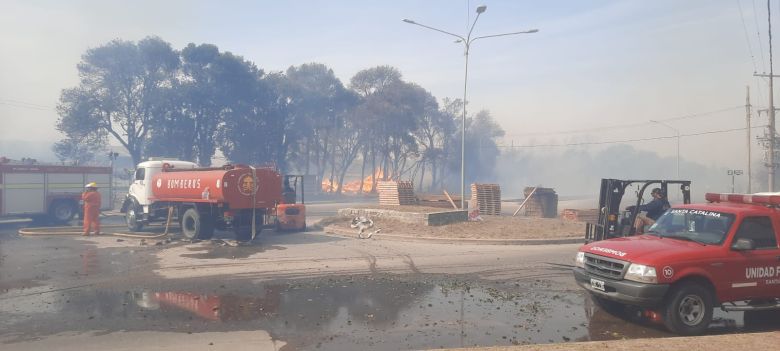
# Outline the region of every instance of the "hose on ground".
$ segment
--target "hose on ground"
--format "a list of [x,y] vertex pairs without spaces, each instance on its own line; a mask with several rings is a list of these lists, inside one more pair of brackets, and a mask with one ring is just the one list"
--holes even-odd
[[[84,230],[75,230],[80,228],[79,227],[71,226],[62,226],[60,227],[35,227],[19,229],[18,234],[25,236],[44,236],[67,235],[82,235]],[[152,239],[161,238],[169,235],[168,233],[156,234],[138,234],[122,232],[103,232],[98,236],[113,236],[131,238]],[[123,225],[107,225],[101,227],[101,229],[118,228],[127,228]]]
[[[63,235],[83,235],[83,230],[76,231],[73,229],[80,228],[73,226],[61,226],[59,227],[41,227],[23,228],[18,231],[19,234],[25,236],[40,236]],[[173,208],[169,206],[167,219],[165,225],[165,232],[161,234],[152,234],[148,235],[144,234],[138,234],[122,232],[105,232],[100,234],[100,236],[113,236],[130,238],[153,239],[169,236],[169,231],[170,224],[173,214]],[[123,225],[103,225],[101,229],[114,228],[127,228]],[[100,216],[108,217],[122,214],[115,212],[106,213],[101,211]]]

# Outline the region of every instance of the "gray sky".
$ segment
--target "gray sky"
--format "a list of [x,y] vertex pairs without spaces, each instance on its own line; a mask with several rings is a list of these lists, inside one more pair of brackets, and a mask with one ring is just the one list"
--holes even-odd
[[[0,141],[26,140],[52,142],[61,137],[54,127],[57,117],[54,111],[61,89],[77,85],[76,65],[87,48],[99,46],[115,38],[134,40],[155,34],[179,49],[189,43],[214,43],[222,50],[240,54],[270,72],[309,62],[320,62],[330,66],[345,83],[360,69],[387,63],[400,69],[406,80],[418,83],[438,97],[463,97],[463,48],[445,35],[401,22],[405,18],[457,33],[464,33],[477,5],[489,6],[474,29],[477,36],[537,28],[540,33],[489,39],[475,43],[470,56],[469,109],[489,109],[508,133],[504,145],[530,145],[609,141],[674,136],[672,129],[648,122],[704,112],[722,111],[700,117],[667,121],[683,135],[744,127],[745,85],[751,85],[753,103],[764,109],[768,101],[766,82],[752,76],[753,70],[768,70],[768,45],[766,33],[766,2],[749,0],[561,1],[421,1],[407,0],[383,1],[27,1],[3,0],[0,9],[0,78]],[[707,165],[744,167],[745,133],[741,131],[682,138],[681,157]],[[675,156],[675,139],[631,142],[637,148],[656,151],[665,156]],[[592,129],[630,124],[635,127],[607,129],[597,133],[551,133],[561,131]],[[530,150],[563,152],[563,147],[538,147]],[[586,145],[576,147],[594,150],[604,146]],[[754,124],[766,124],[766,118],[757,118]]]

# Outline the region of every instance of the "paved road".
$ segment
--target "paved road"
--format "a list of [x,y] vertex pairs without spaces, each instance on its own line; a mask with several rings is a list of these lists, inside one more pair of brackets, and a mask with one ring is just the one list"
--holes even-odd
[[[328,236],[320,232],[289,234],[266,233],[250,246],[232,247],[219,240],[195,243],[169,242],[111,237],[48,237],[20,238],[15,234],[18,224],[0,225],[0,342],[3,350],[72,349],[127,349],[152,348],[296,350],[387,350],[542,343],[668,336],[660,327],[633,318],[630,310],[615,316],[601,311],[574,285],[568,267],[578,245],[522,246],[458,245],[351,239]],[[769,322],[746,323],[740,314],[721,315],[712,330],[717,333],[778,328]],[[338,204],[312,204],[309,219],[330,214]],[[230,239],[230,234],[218,233],[217,239]]]

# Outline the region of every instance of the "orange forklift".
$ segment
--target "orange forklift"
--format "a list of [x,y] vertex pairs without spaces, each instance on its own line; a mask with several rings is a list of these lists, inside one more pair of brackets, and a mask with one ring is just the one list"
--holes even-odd
[[282,189],[282,200],[276,207],[276,213],[275,226],[277,231],[306,231],[306,214],[303,177],[302,175],[285,175],[283,180]]

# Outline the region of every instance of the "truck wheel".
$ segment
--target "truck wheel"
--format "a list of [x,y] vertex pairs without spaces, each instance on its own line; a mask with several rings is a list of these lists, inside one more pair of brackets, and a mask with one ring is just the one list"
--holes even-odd
[[55,221],[61,223],[68,222],[75,216],[76,212],[76,207],[72,202],[68,201],[56,201],[53,202],[49,212],[50,217]]
[[127,200],[131,202],[127,207],[125,214],[125,219],[128,229],[132,232],[137,232],[141,230],[143,226],[143,223],[140,217],[142,215],[142,211],[139,211],[140,207],[135,200]]
[[212,238],[214,231],[214,226],[210,217],[200,213],[194,208],[189,208],[184,213],[181,219],[181,230],[184,237],[190,240],[206,240]]
[[682,335],[695,335],[703,333],[712,321],[714,296],[710,290],[700,285],[691,283],[686,283],[676,287],[672,290],[665,307],[664,318],[664,323],[667,328],[674,333]]

